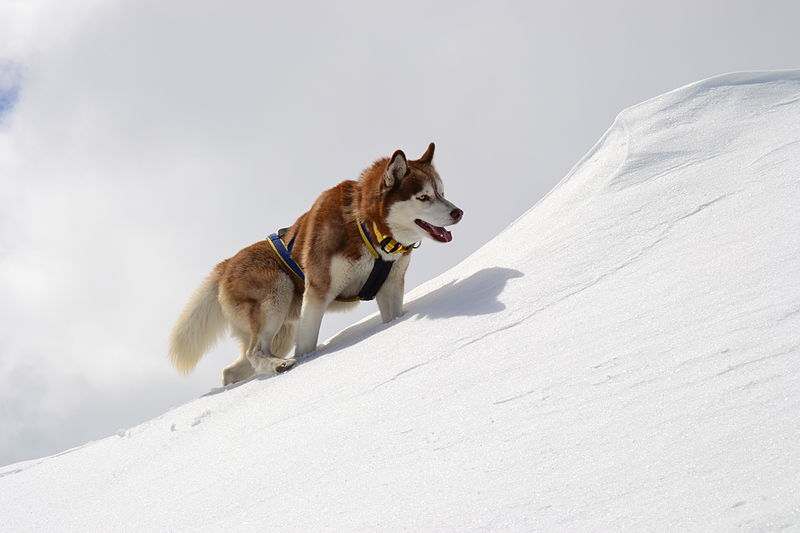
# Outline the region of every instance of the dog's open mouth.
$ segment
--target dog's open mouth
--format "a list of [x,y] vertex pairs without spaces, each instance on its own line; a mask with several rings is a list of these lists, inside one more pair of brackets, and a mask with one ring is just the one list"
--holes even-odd
[[420,219],[416,219],[415,223],[428,232],[434,240],[445,243],[452,241],[452,233],[443,227],[435,226],[424,221]]

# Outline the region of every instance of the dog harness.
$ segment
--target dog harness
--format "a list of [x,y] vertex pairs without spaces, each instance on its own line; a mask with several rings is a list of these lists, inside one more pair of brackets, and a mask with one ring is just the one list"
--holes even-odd
[[[373,244],[368,230],[364,222],[357,220],[357,228],[364,242],[374,259],[373,267],[366,281],[357,296],[349,298],[338,296],[335,301],[345,302],[366,301],[373,300],[387,278],[394,262],[384,260]],[[305,281],[305,275],[303,270],[291,256],[292,250],[296,236],[286,245],[282,239],[289,228],[282,228],[276,233],[270,234],[267,240],[287,268],[301,280]],[[404,246],[390,236],[383,236],[378,229],[377,224],[373,221],[373,230],[380,249],[389,254],[406,254],[420,245]]]

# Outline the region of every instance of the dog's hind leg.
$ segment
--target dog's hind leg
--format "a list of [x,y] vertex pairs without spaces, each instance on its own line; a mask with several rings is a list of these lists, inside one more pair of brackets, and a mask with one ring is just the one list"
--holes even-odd
[[271,313],[261,321],[254,321],[250,343],[247,350],[247,358],[257,374],[272,375],[289,370],[295,363],[295,359],[285,359],[275,356],[271,349],[272,340],[283,325],[283,316],[275,316]]
[[271,346],[272,355],[283,357],[289,353],[294,345],[297,326],[297,321],[286,320],[272,339]]
[[235,316],[236,320],[231,320],[231,334],[239,341],[241,348],[237,360],[223,370],[222,377],[223,386],[242,381],[249,378],[255,374],[255,371],[247,357],[247,350],[250,340],[250,335],[247,321],[242,321],[240,316]]
[[247,345],[243,342],[239,358],[233,363],[223,370],[223,386],[238,382],[246,379],[254,375],[255,371],[248,358],[247,357]]
[[245,354],[257,374],[273,375],[290,369],[295,363],[295,359],[286,359],[276,356],[272,349],[275,338],[283,328],[289,313],[293,293],[289,291],[278,291],[273,292],[273,297],[261,302],[249,302],[249,310],[250,340]]

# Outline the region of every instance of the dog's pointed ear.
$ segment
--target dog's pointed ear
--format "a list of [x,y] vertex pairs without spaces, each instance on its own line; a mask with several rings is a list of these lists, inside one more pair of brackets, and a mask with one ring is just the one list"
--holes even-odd
[[409,171],[406,156],[402,150],[395,151],[387,165],[384,175],[384,184],[386,188],[391,188],[404,177]]
[[435,147],[435,143],[431,142],[428,147],[424,154],[418,159],[418,162],[428,164],[432,163]]

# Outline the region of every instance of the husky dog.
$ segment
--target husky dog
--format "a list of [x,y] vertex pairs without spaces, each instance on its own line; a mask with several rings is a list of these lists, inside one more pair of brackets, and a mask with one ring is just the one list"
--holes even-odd
[[[241,343],[241,354],[235,362],[223,370],[223,386],[246,379],[255,374],[273,375],[290,369],[298,359],[316,349],[322,316],[327,309],[348,307],[355,301],[376,298],[383,322],[388,322],[402,315],[404,279],[412,251],[424,236],[439,242],[451,242],[452,234],[444,227],[460,222],[464,212],[444,198],[443,184],[433,165],[434,146],[433,142],[418,160],[408,160],[400,149],[389,158],[380,159],[363,171],[358,181],[348,180],[322,193],[308,212],[301,215],[292,226],[248,247],[218,264],[193,294],[172,330],[169,351],[170,360],[181,373],[188,373],[228,326]],[[294,358],[284,358],[295,345]]]

